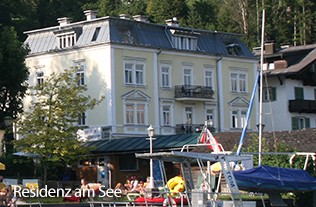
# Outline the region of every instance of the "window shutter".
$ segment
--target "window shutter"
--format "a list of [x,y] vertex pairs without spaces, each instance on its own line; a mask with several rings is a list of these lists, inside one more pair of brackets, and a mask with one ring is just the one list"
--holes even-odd
[[276,87],[272,87],[271,93],[273,93],[271,95],[272,99],[271,97],[272,100],[270,101],[276,101],[277,100],[276,93]]
[[309,118],[305,118],[305,128],[310,128],[310,119]]
[[304,93],[303,88],[299,87],[295,87],[294,89],[295,97],[296,100],[303,100],[304,98]]
[[297,130],[298,128],[298,118],[294,117],[290,118],[292,119],[292,130]]

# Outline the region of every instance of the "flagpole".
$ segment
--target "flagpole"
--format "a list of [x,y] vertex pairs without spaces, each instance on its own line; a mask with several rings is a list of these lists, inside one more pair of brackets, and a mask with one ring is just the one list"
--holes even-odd
[[260,67],[260,81],[259,100],[259,133],[258,137],[259,141],[258,160],[258,165],[261,166],[262,164],[262,106],[263,88],[263,64],[264,42],[264,36],[265,30],[264,32],[265,22],[265,11],[263,8],[262,15],[262,25],[261,44],[261,48]]

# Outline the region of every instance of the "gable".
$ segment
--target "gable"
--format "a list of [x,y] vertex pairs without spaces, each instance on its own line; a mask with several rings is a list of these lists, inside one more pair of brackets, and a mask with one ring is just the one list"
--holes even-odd
[[149,101],[150,97],[143,92],[139,90],[135,90],[131,91],[123,95],[122,94],[122,99],[126,101],[126,100],[139,101],[147,101],[145,102]]
[[249,101],[243,97],[238,97],[234,99],[229,102],[228,103],[229,106],[232,107],[248,107],[249,105]]

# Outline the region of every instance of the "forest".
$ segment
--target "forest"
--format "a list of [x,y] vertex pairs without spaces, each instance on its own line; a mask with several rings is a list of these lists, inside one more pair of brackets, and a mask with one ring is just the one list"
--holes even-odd
[[243,34],[244,42],[251,48],[259,46],[261,38],[262,10],[265,9],[265,40],[274,42],[277,46],[284,45],[291,45],[296,46],[301,45],[312,44],[316,42],[316,1],[312,0],[222,0],[114,0],[0,0],[0,27],[9,26],[14,27],[21,42],[27,37],[22,32],[57,25],[57,18],[64,17],[70,17],[75,21],[85,20],[83,11],[90,9],[98,10],[98,17],[107,16],[117,17],[121,14],[127,14],[131,16],[141,14],[149,17],[150,22],[161,24],[165,24],[165,20],[177,17],[182,27],[189,27],[214,31]]

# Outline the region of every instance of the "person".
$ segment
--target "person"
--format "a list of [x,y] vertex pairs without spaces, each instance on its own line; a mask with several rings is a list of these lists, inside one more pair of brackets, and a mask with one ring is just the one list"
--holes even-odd
[[85,200],[86,199],[90,196],[91,196],[90,187],[87,182],[85,178],[82,178],[81,181],[81,185],[80,189],[81,193],[81,200]]
[[11,199],[11,194],[10,196],[11,191],[10,189],[12,188],[8,188],[3,182],[3,178],[4,180],[3,176],[0,176],[0,203],[5,206],[7,206],[7,205]]
[[3,206],[3,203],[6,207],[7,203],[7,187],[3,182],[3,178],[4,177],[0,176],[0,201]]

